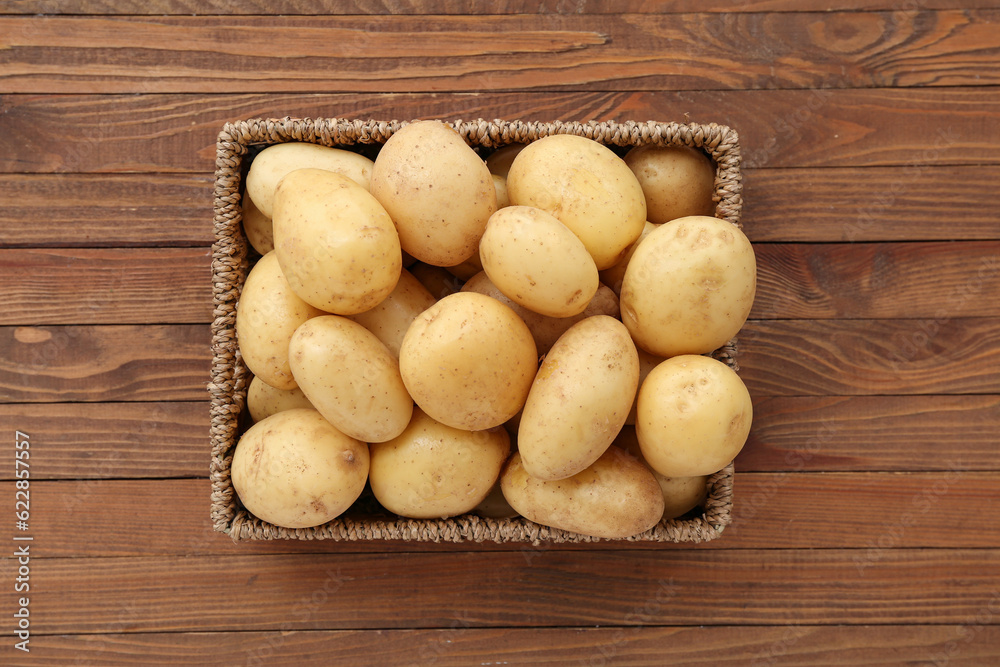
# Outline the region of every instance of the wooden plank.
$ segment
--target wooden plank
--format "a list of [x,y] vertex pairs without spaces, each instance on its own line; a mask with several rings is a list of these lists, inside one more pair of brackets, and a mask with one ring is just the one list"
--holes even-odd
[[861,318],[930,318],[940,323],[959,317],[994,316],[1000,314],[1000,304],[986,296],[1000,293],[1000,241],[970,242],[850,244],[757,244],[755,248],[758,269],[757,292],[750,317],[761,319],[786,318],[810,319]]
[[984,195],[1000,181],[1000,168],[985,166],[943,166],[906,169],[894,168],[747,169],[744,175],[744,229],[753,242],[832,242],[958,240],[995,240],[1000,238],[1000,211],[982,204]]
[[[186,402],[82,403],[31,404],[0,404],[0,422],[29,435],[29,442],[36,443],[30,463],[31,479],[153,478],[204,475],[208,471],[209,433],[209,405],[207,400]],[[3,480],[14,480],[13,469],[0,471]]]
[[125,633],[130,610],[124,609],[122,620],[101,634],[44,636],[32,644],[32,660],[22,664],[69,664],[75,660],[96,661],[103,665],[133,667],[180,662],[191,667],[241,664],[297,667],[317,663],[380,667],[384,665],[432,664],[438,667],[465,667],[469,665],[535,665],[552,667],[565,664],[641,666],[653,664],[669,655],[670,666],[682,667],[718,664],[719,656],[753,666],[814,667],[821,664],[836,667],[867,667],[908,664],[980,667],[1000,660],[1000,628],[971,621],[963,625],[761,626],[512,628],[494,629],[467,628],[458,617],[449,627],[431,630],[384,630],[257,632]]
[[[514,15],[489,17],[439,16],[432,19],[408,16],[271,17],[266,20],[234,17],[0,17],[0,34],[7,36],[0,60],[0,83],[12,93],[79,93],[92,91],[95,79],[108,93],[275,92],[459,92],[504,89],[600,90],[611,84],[618,90],[676,90],[990,85],[1000,83],[1000,45],[995,34],[1000,13],[990,10],[953,11],[736,13],[655,15]],[[217,39],[223,29],[228,39]]]
[[[898,548],[1000,548],[1000,499],[995,492],[1000,482],[1000,472],[969,472],[962,461],[945,454],[943,466],[953,468],[943,473],[736,473],[734,519],[721,538],[702,545],[698,549],[852,548],[864,551],[869,560],[881,559],[887,550]],[[267,541],[233,544],[229,537],[213,531],[209,518],[209,482],[205,479],[138,480],[83,480],[33,481],[31,530],[40,557],[164,556],[222,554],[436,552],[495,550],[527,553],[550,548],[589,551],[596,549],[650,550],[691,549],[691,544],[623,543],[565,546],[484,543],[448,544],[391,542]],[[14,496],[13,482],[2,482],[0,489]],[[33,458],[47,458],[44,449]]]
[[[612,4],[599,0],[508,0],[498,3],[484,3],[471,0],[339,0],[250,0],[233,5],[227,0],[71,0],[6,0],[4,14],[95,15],[215,15],[299,14],[364,15],[392,14],[397,15],[437,15],[530,14],[620,14],[627,13],[664,14],[684,12],[757,12],[802,11],[802,2],[798,0],[624,0]],[[995,8],[991,0],[922,0],[917,4],[902,3],[897,0],[838,0],[824,5],[824,10],[888,10],[913,12],[919,9]]]
[[754,402],[754,420],[749,439],[736,461],[736,469],[741,473],[748,471],[940,471],[946,469],[949,461],[971,470],[999,470],[1000,466],[996,459],[997,434],[1000,430],[1000,395],[976,396],[768,397],[758,397]]
[[212,244],[212,193],[213,179],[210,174],[186,175],[175,174],[85,175],[74,174],[52,175],[16,175],[0,175],[0,248],[20,247],[207,246]]
[[323,95],[309,94],[167,95],[4,95],[0,100],[0,173],[75,172],[211,172],[214,167],[216,138],[224,123],[237,119],[293,116],[392,119],[435,118],[446,119],[503,118],[529,120],[655,120],[727,124],[740,132],[745,167],[838,167],[896,166],[907,183],[930,166],[1000,165],[1000,138],[993,130],[1000,115],[1000,100],[990,88],[930,89],[703,91],[666,95],[650,92],[595,92],[573,93],[493,92],[447,95]]
[[5,269],[0,275],[0,290],[7,295],[7,305],[0,315],[0,324],[11,325],[116,323],[126,324],[210,322],[212,318],[212,249],[196,248],[70,249],[0,249],[0,265]]
[[538,552],[528,562],[520,552],[377,554],[363,559],[351,554],[237,556],[46,559],[44,575],[30,580],[31,630],[38,634],[105,633],[127,615],[127,632],[217,631],[238,628],[248,630],[449,628],[457,620],[471,627],[536,627],[626,625],[716,625],[961,624],[987,610],[993,610],[983,626],[998,625],[1000,554],[996,549],[887,550],[881,559],[862,569],[858,550],[767,550]]
[[92,326],[0,327],[0,348],[6,351],[0,359],[0,403],[95,401],[201,401],[206,399],[211,357],[209,327],[205,325],[110,325]]
[[936,394],[1000,394],[1000,377],[995,370],[1000,364],[1000,322],[994,318],[941,319],[928,318],[907,320],[812,320],[749,321],[739,336],[741,374],[753,396],[778,396]]

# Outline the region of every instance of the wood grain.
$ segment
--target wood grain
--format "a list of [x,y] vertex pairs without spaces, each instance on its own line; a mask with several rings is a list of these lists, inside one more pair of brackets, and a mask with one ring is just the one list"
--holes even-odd
[[[723,13],[711,14],[569,16],[554,14],[496,16],[485,22],[473,16],[437,16],[433,20],[408,16],[274,17],[266,23],[234,17],[0,17],[0,34],[7,36],[0,60],[0,84],[13,93],[78,93],[91,91],[96,77],[106,93],[226,92],[460,92],[504,89],[591,90],[682,90],[990,85],[1000,83],[1000,41],[995,30],[1000,14],[990,10],[955,11]],[[253,72],[252,76],[233,76],[234,72]]]
[[9,174],[0,176],[0,248],[23,247],[64,247],[207,246],[212,244],[212,178],[211,174],[57,175],[31,175]]
[[0,327],[0,348],[6,352],[0,360],[0,403],[91,401],[200,401],[206,399],[211,355],[209,326],[205,325],[109,325],[90,326]]
[[983,204],[985,194],[1000,180],[1000,168],[981,166],[940,166],[908,169],[891,167],[791,169],[746,169],[744,175],[744,230],[753,242],[836,242],[952,240],[995,240],[1000,238],[1000,210]]
[[237,119],[293,116],[392,119],[518,118],[524,120],[648,120],[723,123],[739,131],[746,168],[898,166],[902,180],[909,183],[931,166],[1000,165],[1000,138],[993,130],[1000,113],[1000,101],[990,88],[933,89],[701,91],[666,95],[649,92],[602,92],[570,93],[494,92],[447,95],[251,95],[5,95],[0,98],[0,173],[97,172],[194,172],[204,176],[214,168],[216,138],[224,123]]
[[116,249],[0,249],[0,265],[6,268],[0,276],[0,290],[8,296],[8,306],[0,317],[0,324],[80,324],[111,323],[122,324],[211,322],[212,316],[211,248]]
[[[864,553],[856,550],[770,550],[536,552],[527,563],[525,554],[514,552],[432,554],[315,555],[309,558],[294,555],[45,559],[45,576],[31,581],[32,628],[38,635],[119,632],[123,614],[127,632],[219,631],[237,627],[244,631],[326,629],[450,628],[455,621],[471,627],[539,627],[595,625],[704,625],[708,618],[716,625],[853,624],[964,624],[999,603],[1000,552],[994,549],[958,549],[886,550],[880,559],[864,565]],[[984,625],[996,626],[1000,617],[992,612]]]
[[748,322],[739,336],[741,374],[753,396],[785,396],[935,394],[995,394],[1000,392],[1000,376],[995,371],[1000,361],[1000,323],[994,318],[934,319],[936,318],[884,320],[792,320]]
[[386,664],[413,666],[431,664],[442,667],[507,664],[559,667],[567,664],[640,666],[656,663],[669,651],[671,666],[718,666],[720,655],[746,657],[756,667],[771,665],[786,667],[865,667],[928,664],[946,659],[948,667],[980,667],[1000,660],[1000,628],[981,624],[926,626],[873,625],[853,626],[779,626],[619,627],[519,628],[485,629],[463,627],[460,618],[449,627],[432,630],[385,630],[197,633],[124,633],[129,611],[124,610],[120,630],[108,634],[45,636],[32,651],[33,663],[67,664],[73,660],[98,661],[108,667],[154,665],[180,661],[193,667],[264,662],[268,665],[295,667],[317,663],[381,667]]
[[1000,395],[960,396],[758,397],[754,402],[754,419],[749,439],[736,461],[736,468],[741,473],[749,471],[940,471],[947,468],[949,460],[970,470],[999,470],[1000,464],[996,459],[996,433],[1000,432]]
[[[734,519],[721,538],[702,545],[610,542],[599,545],[461,544],[385,542],[264,541],[233,544],[229,537],[213,531],[209,516],[209,484],[207,479],[129,480],[88,479],[33,482],[32,527],[39,557],[73,557],[201,555],[213,554],[340,553],[499,551],[533,552],[539,550],[669,550],[849,548],[863,550],[868,560],[881,559],[886,550],[904,548],[1000,548],[1000,500],[994,492],[1000,482],[1000,472],[970,472],[962,460],[945,453],[941,467],[951,468],[941,473],[745,473],[738,470],[735,485]],[[0,488],[14,497],[13,482],[2,482]],[[49,458],[43,450],[32,459]],[[207,469],[208,454],[202,455]]]
[[[40,443],[31,460],[31,479],[154,478],[205,475],[208,469],[209,433],[209,403],[205,401],[184,402],[76,403],[36,404],[0,404],[0,421],[30,436],[31,441]],[[0,471],[3,480],[13,480],[13,469]]]
[[967,242],[856,244],[757,244],[755,248],[758,270],[757,291],[750,317],[759,319],[792,318],[820,320],[838,318],[929,318],[938,323],[961,317],[995,316],[1000,314],[1000,304],[985,296],[1000,293],[1000,241]]

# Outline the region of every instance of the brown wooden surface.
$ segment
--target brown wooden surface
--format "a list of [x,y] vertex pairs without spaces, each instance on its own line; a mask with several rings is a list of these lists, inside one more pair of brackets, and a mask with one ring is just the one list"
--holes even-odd
[[[794,0],[464,2],[459,0],[307,2],[11,0],[0,11],[0,413],[4,434],[0,495],[9,506],[0,537],[11,546],[0,554],[0,664],[677,665],[919,665],[976,667],[1000,664],[1000,209],[1000,11],[992,0],[838,0],[821,5]],[[745,228],[759,255],[759,297],[740,340],[740,370],[754,398],[754,429],[736,464],[734,523],[708,545],[563,545],[288,542],[231,543],[209,521],[210,250],[215,137],[226,120],[283,115],[303,117],[678,120],[729,124],[739,131],[744,152]],[[31,529],[22,534],[14,527],[14,430],[31,435]],[[18,593],[14,535],[31,535],[30,593]],[[14,649],[19,596],[30,595],[30,654]]]

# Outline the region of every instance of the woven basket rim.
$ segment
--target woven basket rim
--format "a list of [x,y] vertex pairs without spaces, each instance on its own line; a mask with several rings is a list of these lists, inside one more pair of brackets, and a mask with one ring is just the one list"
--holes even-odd
[[[214,317],[211,329],[213,358],[208,388],[211,399],[211,517],[215,530],[229,535],[234,541],[283,539],[364,541],[393,540],[428,542],[564,543],[577,542],[704,542],[717,538],[732,520],[734,463],[709,477],[707,498],[702,516],[662,521],[647,532],[619,540],[594,538],[536,524],[524,518],[493,519],[472,515],[433,520],[395,518],[368,520],[347,513],[317,528],[285,529],[253,516],[240,506],[231,482],[230,469],[250,377],[236,344],[234,312],[250,265],[248,244],[242,230],[241,194],[245,160],[253,147],[296,141],[343,147],[383,143],[397,130],[413,121],[354,120],[343,118],[283,118],[253,118],[224,124],[217,141],[214,197],[214,240],[212,269]],[[490,149],[513,143],[527,143],[552,134],[576,134],[610,146],[686,146],[701,149],[713,158],[716,166],[715,215],[741,227],[742,198],[741,159],[738,134],[726,125],[646,121],[560,121],[480,120],[447,122],[472,146]],[[737,370],[735,338],[712,355]]]

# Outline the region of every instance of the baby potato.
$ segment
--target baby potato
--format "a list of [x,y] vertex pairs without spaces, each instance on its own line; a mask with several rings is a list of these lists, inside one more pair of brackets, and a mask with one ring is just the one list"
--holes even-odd
[[251,270],[246,279],[237,307],[235,328],[240,349],[245,363],[252,373],[262,381],[277,389],[290,390],[297,386],[289,365],[288,344],[296,328],[308,319],[325,314],[297,296],[284,276],[275,253],[271,252],[263,256]]
[[483,430],[502,424],[516,414],[524,404],[537,369],[537,352],[530,332],[524,323],[510,308],[487,296],[471,292],[448,295],[426,310],[413,321],[402,342],[399,359],[399,366],[404,384],[418,406],[431,417],[449,426],[467,430]]
[[680,217],[702,215],[709,216],[714,212],[713,194],[714,190],[715,170],[707,154],[697,149],[686,147],[662,147],[647,145],[630,149],[623,159],[636,176],[644,193],[648,220],[656,224],[661,224]]
[[258,210],[249,196],[244,196],[242,202],[243,206],[242,221],[244,232],[250,245],[261,255],[266,254],[274,249],[272,221]]
[[654,470],[667,477],[688,477],[711,474],[723,468],[735,458],[746,442],[752,422],[752,405],[750,395],[740,377],[725,364],[710,357],[699,355],[681,355],[664,361],[650,372],[639,391],[636,422],[636,433],[643,457]]
[[583,312],[571,317],[560,318],[550,317],[536,313],[513,301],[496,287],[484,272],[480,272],[468,280],[462,288],[463,292],[477,292],[491,297],[510,307],[527,325],[533,337],[539,355],[547,354],[556,340],[572,326],[578,322],[594,315],[607,315],[615,318],[619,317],[619,302],[615,294],[606,285],[599,285],[597,291]]
[[621,539],[642,533],[654,527],[661,519],[664,509],[663,495],[651,471],[636,459],[616,446],[610,446],[593,464],[569,478],[553,481],[541,480],[530,475],[522,464],[521,454],[516,453],[510,458],[501,475],[501,487],[505,498],[517,513],[535,523],[584,535],[608,539]]
[[351,315],[371,309],[390,294],[398,281],[402,265],[402,258],[398,236],[389,215],[369,192],[345,176],[321,169],[300,169],[290,173],[281,180],[275,193],[273,226],[276,254],[290,286],[303,300],[327,312],[343,315]]
[[[641,348],[637,347],[640,371],[639,374],[639,388],[650,372],[665,359],[649,353]],[[625,424],[634,426],[636,418],[637,410],[638,392],[637,392]]]
[[546,356],[531,387],[520,420],[517,443],[526,473],[540,480],[558,480],[573,476],[594,463],[610,445],[624,424],[638,387],[639,367],[637,351],[622,323],[610,317],[600,315],[588,318],[574,325],[562,335]]
[[315,408],[298,387],[288,390],[277,389],[268,385],[255,376],[250,382],[247,393],[247,408],[252,420],[257,423],[267,417],[282,411],[299,408]]
[[[660,487],[664,498],[664,510],[663,519],[674,519],[682,516],[705,502],[708,495],[708,476],[704,475],[689,477],[666,477],[650,468]],[[614,445],[620,447],[649,467],[642,454],[634,428],[626,426],[616,439]]]
[[382,301],[372,309],[350,317],[373,333],[398,358],[403,337],[415,317],[435,303],[436,299],[411,273],[404,269],[394,290]]
[[306,397],[329,422],[349,436],[370,443],[392,439],[403,431],[411,418],[413,403],[403,384],[395,356],[376,336],[361,325],[347,318],[334,315],[325,315],[307,321],[296,330],[289,343],[289,355],[292,372]]
[[616,295],[620,295],[624,275],[630,260],[640,242],[657,226],[647,221],[640,236],[628,249],[625,254],[619,262],[613,266],[600,272],[599,274],[601,282],[611,288]]
[[645,200],[640,184],[625,162],[606,146],[587,138],[574,135],[550,135],[531,143],[517,154],[507,175],[508,194],[512,205],[539,207],[557,218],[578,236],[594,260],[598,270],[606,269],[616,264],[641,233],[646,220]]
[[376,499],[388,510],[402,516],[412,518],[445,518],[469,512],[485,499],[498,479],[501,468],[509,453],[509,439],[505,430],[499,427],[480,431],[470,431],[453,428],[436,421],[417,407],[408,426],[399,436],[388,441],[371,445],[370,485]]
[[510,205],[509,196],[507,191],[506,180],[504,176],[493,174],[492,177],[497,199],[497,210],[501,209]]
[[372,173],[371,192],[386,209],[397,227],[402,248],[421,261],[438,266],[454,266],[468,259],[475,253],[489,217],[497,208],[495,187],[486,164],[453,128],[438,121],[419,121],[402,127],[387,140],[376,158]]
[[273,217],[273,197],[278,184],[288,173],[298,169],[309,168],[321,169],[344,175],[368,191],[373,164],[372,160],[351,151],[302,142],[288,142],[269,146],[263,150],[253,159],[246,178],[246,192],[263,215],[268,218]]
[[499,210],[491,216],[480,244],[480,254],[484,270],[494,284],[512,300],[537,313],[551,317],[568,317],[582,313],[595,294],[599,285],[598,271],[587,249],[571,230],[550,214],[540,209],[526,206],[511,206]]
[[486,164],[490,172],[495,175],[501,176],[505,179],[509,171],[510,166],[517,155],[526,145],[518,142],[501,147],[489,155],[486,160]]
[[756,289],[756,263],[753,249],[748,239],[734,224],[712,217],[684,217],[665,223],[649,233],[636,249],[625,272],[620,298],[622,319],[638,345],[650,353],[664,357],[712,352],[728,342],[740,329],[750,313]]
[[364,443],[346,436],[326,421],[317,411],[309,409],[292,409],[272,415],[250,427],[239,440],[235,449],[231,466],[231,479],[235,490],[246,509],[260,519],[290,529],[313,527],[326,523],[346,511],[364,490],[369,468],[369,450]]

